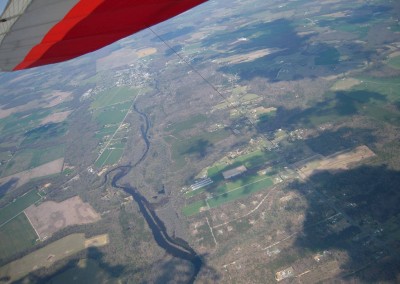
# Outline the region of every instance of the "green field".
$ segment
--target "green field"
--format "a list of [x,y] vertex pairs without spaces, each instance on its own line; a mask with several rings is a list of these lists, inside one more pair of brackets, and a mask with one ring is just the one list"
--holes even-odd
[[276,153],[271,151],[266,151],[258,150],[248,154],[237,157],[233,161],[230,165],[215,165],[208,169],[207,173],[208,177],[212,178],[213,181],[219,181],[223,180],[222,172],[243,165],[247,168],[250,169],[262,166],[262,165],[272,161],[278,157]]
[[98,109],[94,111],[93,115],[96,121],[103,127],[107,125],[117,124],[121,123],[124,118],[129,110],[133,102],[129,101],[128,101],[104,108]]
[[105,149],[103,152],[98,158],[95,162],[94,165],[99,168],[101,168],[108,158],[112,151],[111,149]]
[[47,116],[52,112],[48,109],[39,109],[41,110],[34,111],[26,116],[26,113],[16,113],[9,116],[0,120],[0,128],[1,132],[4,136],[16,133],[21,133],[34,128],[38,126],[43,118]]
[[37,236],[34,230],[30,224],[25,214],[21,214],[0,228],[0,260],[3,260],[15,254],[33,246],[36,242]]
[[95,97],[93,103],[92,101],[91,108],[94,109],[99,108],[103,108],[111,105],[118,104],[124,102],[130,101],[131,104],[132,99],[138,95],[139,91],[138,89],[133,89],[126,87],[117,87],[100,93]]
[[400,56],[395,56],[397,57],[390,58],[387,63],[388,63],[389,66],[396,69],[400,69]]
[[103,139],[104,137],[109,135],[113,135],[118,128],[118,125],[113,125],[115,126],[105,127],[99,130],[95,133],[95,138],[99,139]]
[[217,189],[216,192],[220,193],[206,200],[202,200],[194,202],[184,207],[182,211],[185,216],[191,216],[195,214],[199,213],[201,207],[208,207],[212,208],[217,207],[225,203],[229,202],[245,197],[258,191],[266,189],[272,186],[273,182],[270,177],[260,176],[254,176],[249,178],[245,185],[241,185],[245,182],[243,179],[239,181],[229,183]]
[[240,156],[234,159],[232,163],[228,165],[224,164],[215,164],[207,170],[207,176],[211,178],[214,182],[214,183],[202,188],[193,191],[191,190],[185,193],[185,197],[189,198],[202,193],[206,191],[216,193],[223,193],[237,187],[250,183],[258,181],[260,179],[264,178],[257,175],[249,176],[245,176],[232,182],[228,182],[222,185],[220,185],[224,180],[222,173],[227,170],[243,165],[248,169],[254,169],[258,167],[261,167],[269,162],[276,160],[278,156],[275,152],[269,151],[258,150],[253,152]]
[[168,131],[170,131],[174,133],[174,135],[176,135],[185,130],[191,129],[192,128],[198,124],[207,120],[207,118],[205,115],[201,114],[191,116],[188,120],[181,121],[177,123],[172,124],[165,129]]
[[182,209],[183,214],[186,216],[191,216],[196,214],[199,213],[201,207],[207,207],[205,200],[201,200],[192,203],[186,206]]
[[32,190],[27,193],[19,197],[14,201],[6,206],[0,209],[0,226],[18,214],[22,211],[26,209],[26,208],[40,200],[40,195],[39,195],[37,190]]
[[[112,104],[111,106],[104,107],[94,110],[93,115],[94,118],[102,128],[96,132],[95,137],[99,139],[104,143],[108,143],[109,139],[118,131],[118,135],[122,134],[124,138],[126,130],[118,130],[119,126],[123,121],[132,105],[132,98],[137,95],[138,91],[125,88],[121,88],[112,93],[113,97],[109,99],[106,97],[101,96],[96,104],[103,106],[106,102]],[[95,167],[100,168],[105,165],[112,165],[119,161],[123,153],[125,143],[122,138],[116,138],[111,141],[101,155],[100,155],[95,162]],[[128,95],[130,95],[131,100],[126,100]]]
[[[53,263],[65,258],[85,249],[85,234],[71,234],[42,248],[35,251],[23,257],[4,266],[0,268],[0,277],[10,276],[12,281],[18,280],[33,271],[33,266],[35,269],[39,269],[43,267],[50,267]],[[53,255],[52,261],[48,261],[49,255]]]
[[3,176],[7,176],[40,166],[41,165],[63,157],[64,155],[64,145],[62,144],[57,146],[42,148],[44,149],[29,149],[27,148],[17,152],[11,161],[7,165],[3,173]]
[[105,164],[112,165],[118,162],[121,157],[122,157],[124,149],[112,149],[112,151],[108,158],[105,162]]

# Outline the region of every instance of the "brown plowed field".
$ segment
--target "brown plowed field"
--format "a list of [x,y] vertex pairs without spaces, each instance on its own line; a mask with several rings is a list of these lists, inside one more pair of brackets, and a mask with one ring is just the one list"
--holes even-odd
[[89,203],[84,203],[79,196],[76,196],[59,203],[51,201],[44,202],[38,206],[32,205],[25,210],[25,213],[29,219],[38,234],[40,239],[44,240],[56,232],[68,226],[92,223],[100,220],[100,215],[93,209]]

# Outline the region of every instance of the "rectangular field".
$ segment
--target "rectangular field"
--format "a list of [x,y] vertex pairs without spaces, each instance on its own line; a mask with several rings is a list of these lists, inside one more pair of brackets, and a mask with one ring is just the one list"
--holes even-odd
[[121,123],[124,118],[129,110],[132,103],[131,101],[127,101],[129,102],[125,102],[117,104],[107,107],[99,109],[96,109],[93,113],[93,115],[96,121],[102,126],[107,126]]
[[263,165],[274,160],[278,157],[276,153],[271,151],[266,151],[259,150],[237,157],[233,161],[230,165],[216,165],[208,169],[207,173],[208,177],[212,178],[214,181],[218,181],[223,180],[222,172],[231,169],[235,168],[242,165],[249,169],[255,168]]
[[64,155],[64,145],[62,144],[56,146],[39,149],[25,149],[18,152],[16,154],[13,158],[8,164],[3,174],[3,177],[18,173],[24,171],[31,169],[63,157]]
[[168,131],[170,131],[174,133],[174,135],[178,135],[180,131],[181,132],[192,128],[199,123],[203,122],[207,120],[207,118],[205,115],[201,114],[199,114],[191,116],[191,118],[175,123],[172,124],[165,129]]
[[273,185],[273,180],[269,178],[265,178],[267,179],[260,180],[254,183],[243,186],[232,190],[214,197],[207,199],[207,203],[211,208],[219,206],[224,203],[230,202],[254,193],[260,190],[266,189]]
[[139,90],[137,89],[132,89],[125,87],[121,87],[119,88],[113,88],[109,90],[103,92],[97,95],[91,106],[92,109],[100,108],[128,101],[133,99],[138,94]]
[[26,249],[31,247],[35,244],[38,237],[26,216],[24,213],[22,213],[1,227],[0,228],[0,261],[12,256]]
[[6,222],[20,213],[28,207],[41,199],[40,195],[39,195],[37,190],[32,190],[16,199],[15,201],[0,209],[0,226],[1,226]]
[[351,150],[343,151],[334,154],[321,160],[316,160],[305,164],[298,168],[299,174],[302,178],[307,178],[312,175],[314,171],[333,170],[343,170],[348,169],[351,164],[354,163],[359,162],[365,159],[375,156],[375,155],[367,146],[363,145]]
[[22,258],[12,262],[0,268],[0,277],[9,276],[14,281],[23,277],[34,270],[43,267],[50,267],[55,262],[85,249],[85,236],[82,232],[81,234],[73,234],[63,238],[29,254]]
[[48,201],[44,202],[37,206],[36,205],[32,205],[25,210],[26,215],[42,241],[52,236],[56,232],[68,226],[93,223],[99,221],[101,217],[93,208],[89,203],[84,203],[79,196],[75,196],[60,202]]
[[54,176],[58,174],[62,171],[64,162],[64,157],[56,160],[46,163],[34,168],[17,173],[0,179],[0,185],[2,185],[15,180],[14,184],[10,188],[10,189],[19,187],[29,182],[29,181],[41,178],[46,177]]
[[[258,191],[266,189],[270,187],[274,184],[273,180],[269,177],[263,177],[259,179],[254,179],[253,183],[248,183],[245,185],[234,188],[234,183],[224,188],[225,192],[219,194],[207,199],[194,202],[184,207],[182,211],[185,216],[191,216],[196,214],[204,210],[211,208],[217,207],[225,203],[229,202],[245,197]],[[230,188],[230,190],[226,189]]]
[[91,239],[86,239],[84,233],[78,233],[76,234],[72,234],[65,237],[31,253],[0,268],[0,278],[9,277],[9,281],[12,282],[22,278],[29,274],[31,272],[41,268],[47,268],[51,266],[56,262],[62,259],[70,256],[91,246],[102,246],[108,244],[108,236],[104,235],[98,236]]

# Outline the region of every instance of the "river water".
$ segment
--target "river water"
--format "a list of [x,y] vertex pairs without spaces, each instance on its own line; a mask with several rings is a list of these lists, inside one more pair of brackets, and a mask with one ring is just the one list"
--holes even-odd
[[157,215],[151,204],[144,196],[140,194],[138,190],[129,184],[120,184],[119,181],[140,164],[146,157],[150,147],[150,142],[147,135],[150,127],[150,123],[146,114],[137,108],[135,103],[132,109],[143,118],[144,122],[141,126],[141,135],[145,143],[146,148],[139,160],[135,163],[131,165],[120,166],[111,170],[106,173],[104,182],[107,182],[110,176],[114,173],[110,184],[115,188],[122,190],[126,193],[131,195],[139,207],[141,213],[149,226],[152,233],[157,244],[172,256],[191,262],[194,270],[192,276],[188,282],[192,284],[195,280],[203,265],[203,260],[187,242],[181,239],[169,236],[166,228],[163,222]]

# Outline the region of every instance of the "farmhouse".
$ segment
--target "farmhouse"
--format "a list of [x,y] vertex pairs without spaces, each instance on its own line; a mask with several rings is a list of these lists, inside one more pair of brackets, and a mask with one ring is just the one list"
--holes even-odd
[[223,174],[224,179],[229,179],[233,177],[237,176],[247,171],[247,169],[244,165],[237,167],[233,169],[225,171],[221,174]]

